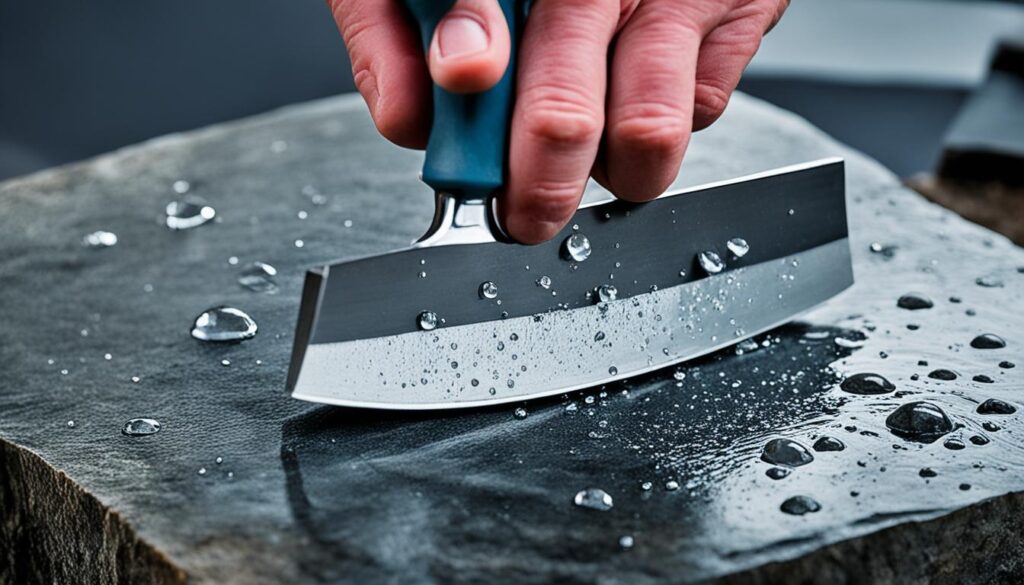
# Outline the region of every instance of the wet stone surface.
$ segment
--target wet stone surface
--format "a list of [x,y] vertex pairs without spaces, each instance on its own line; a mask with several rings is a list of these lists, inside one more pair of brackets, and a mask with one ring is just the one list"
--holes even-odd
[[[0,563],[6,580],[60,582],[131,570],[203,582],[643,582],[774,579],[831,571],[839,580],[972,581],[1024,578],[1019,527],[1024,507],[1012,494],[1024,489],[1024,423],[1021,418],[1022,357],[1024,253],[997,236],[921,200],[881,168],[771,107],[738,95],[719,124],[694,138],[682,177],[691,186],[834,154],[846,157],[856,286],[796,323],[677,368],[548,400],[473,411],[407,414],[346,410],[296,402],[283,393],[304,268],[401,247],[420,234],[431,214],[431,195],[416,180],[421,158],[382,142],[356,99],[334,100],[152,143],[92,161],[0,185],[0,306],[8,308],[0,335],[0,449],[1,536],[37,564]],[[219,306],[243,308],[260,332],[241,343],[207,343],[189,335],[197,314]],[[190,230],[166,228],[166,205],[188,194],[216,208],[216,218]],[[239,285],[239,273],[255,261],[275,267],[273,295]],[[776,438],[798,443],[813,459],[802,465],[761,459]],[[15,540],[30,531],[18,521],[59,534],[76,547],[47,549],[44,540]],[[579,491],[598,486],[615,504],[601,512],[574,504]],[[82,234],[116,232],[118,243],[99,252],[82,244]],[[130,419],[159,421],[159,432],[143,436],[122,433]],[[908,290],[929,298],[931,308],[910,311],[897,305]],[[106,509],[131,537],[112,538],[98,522]],[[971,341],[984,334],[997,335],[1006,345],[979,349]],[[992,398],[1017,410],[983,414],[978,409]],[[956,545],[975,537],[993,544],[982,551]],[[928,376],[937,369],[960,374],[948,380]],[[423,307],[438,324],[444,307]],[[614,334],[595,330],[603,343],[617,343]]]

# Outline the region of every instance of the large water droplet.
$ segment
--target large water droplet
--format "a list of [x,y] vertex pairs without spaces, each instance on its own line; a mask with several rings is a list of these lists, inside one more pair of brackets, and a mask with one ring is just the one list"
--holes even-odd
[[898,307],[909,310],[919,310],[932,308],[934,305],[933,301],[925,295],[918,293],[909,293],[900,297],[897,302]]
[[767,477],[774,480],[780,480],[787,477],[791,474],[791,469],[787,468],[779,467],[772,467],[765,471]]
[[781,504],[780,509],[784,513],[792,515],[804,515],[808,513],[814,513],[821,510],[821,506],[817,501],[810,497],[801,495],[797,495],[787,499]]
[[189,197],[182,200],[178,200],[168,203],[165,209],[166,217],[166,227],[177,230],[190,229],[201,225],[213,219],[217,213],[214,208],[207,205],[201,198]]
[[875,395],[888,393],[895,390],[895,385],[883,376],[875,373],[865,372],[867,373],[857,373],[845,379],[840,386],[842,390],[850,393],[862,395]]
[[568,259],[578,262],[583,262],[591,255],[592,249],[589,239],[583,234],[578,232],[574,232],[565,239],[562,251],[564,256]]
[[977,336],[970,342],[971,347],[978,349],[998,349],[1006,347],[1006,343],[1004,339],[997,335],[989,333],[985,333]]
[[957,379],[958,375],[954,372],[952,370],[940,368],[932,371],[928,374],[929,378],[945,381],[951,381]]
[[990,398],[981,403],[976,410],[979,414],[988,415],[1006,415],[1016,413],[1016,408],[1012,405],[1004,401],[994,398]]
[[587,488],[578,492],[574,497],[573,501],[576,506],[601,511],[607,511],[613,508],[613,499],[608,493],[599,488]]
[[417,324],[420,329],[426,331],[434,330],[439,325],[439,319],[437,314],[432,311],[423,311],[418,315]]
[[782,438],[777,438],[769,441],[763,448],[761,455],[762,460],[771,464],[789,467],[798,467],[812,462],[815,458],[806,447],[799,443],[790,439]]
[[550,289],[551,285],[552,285],[552,281],[550,277],[545,274],[536,280],[536,285],[544,289]]
[[845,444],[840,440],[834,437],[828,436],[821,436],[813,445],[813,449],[818,452],[834,452],[843,451],[845,448]]
[[237,308],[221,306],[209,309],[200,314],[195,320],[191,332],[192,337],[199,340],[213,342],[236,342],[252,338],[257,334],[257,324],[248,314]]
[[616,300],[618,292],[616,287],[613,285],[605,284],[596,288],[596,296],[599,302],[610,302]]
[[237,280],[242,287],[254,292],[274,293],[277,289],[277,285],[275,279],[278,271],[272,266],[262,262],[253,262],[239,273]]
[[749,252],[750,246],[743,238],[733,238],[727,241],[727,249],[737,258],[741,258]]
[[493,281],[486,281],[481,284],[478,292],[481,299],[495,299],[498,295],[498,287]]
[[111,247],[117,244],[118,238],[116,234],[106,231],[97,231],[86,235],[83,239],[83,245],[90,248],[99,249]]
[[122,434],[130,436],[143,436],[157,433],[161,427],[161,423],[156,420],[148,418],[133,418],[125,423],[122,429]]
[[715,251],[706,250],[698,254],[698,262],[705,272],[711,275],[721,273],[725,266],[724,263],[719,255]]
[[922,401],[917,401],[903,404],[887,417],[886,422],[887,427],[895,434],[912,441],[929,443],[952,431],[953,423],[943,410],[934,404]]

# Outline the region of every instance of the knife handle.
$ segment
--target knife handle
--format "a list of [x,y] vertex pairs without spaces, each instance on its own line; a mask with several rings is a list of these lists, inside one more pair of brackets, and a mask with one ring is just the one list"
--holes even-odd
[[[514,98],[514,80],[519,36],[530,0],[498,0],[509,28],[511,44],[509,63],[501,80],[489,90],[474,94],[453,94],[434,84],[433,89],[433,119],[421,178],[436,191],[448,193],[462,199],[485,199],[504,184],[509,130]],[[436,27],[453,4],[455,0],[402,0],[419,25],[425,55],[428,50]]]

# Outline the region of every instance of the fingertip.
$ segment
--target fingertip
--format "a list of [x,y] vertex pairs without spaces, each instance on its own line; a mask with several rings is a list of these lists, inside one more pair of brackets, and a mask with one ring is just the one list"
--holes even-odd
[[509,31],[502,12],[498,4],[489,0],[459,0],[438,25],[431,42],[428,64],[433,81],[451,93],[474,93],[484,91],[496,85],[503,77],[510,61],[511,45]]

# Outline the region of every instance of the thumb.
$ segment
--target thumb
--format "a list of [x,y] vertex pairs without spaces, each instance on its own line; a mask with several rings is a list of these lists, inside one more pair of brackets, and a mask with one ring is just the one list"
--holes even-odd
[[435,83],[451,93],[473,93],[486,90],[498,83],[504,74],[509,62],[510,52],[510,34],[502,11],[496,0],[458,0],[436,27],[429,50],[428,61],[430,73]]

